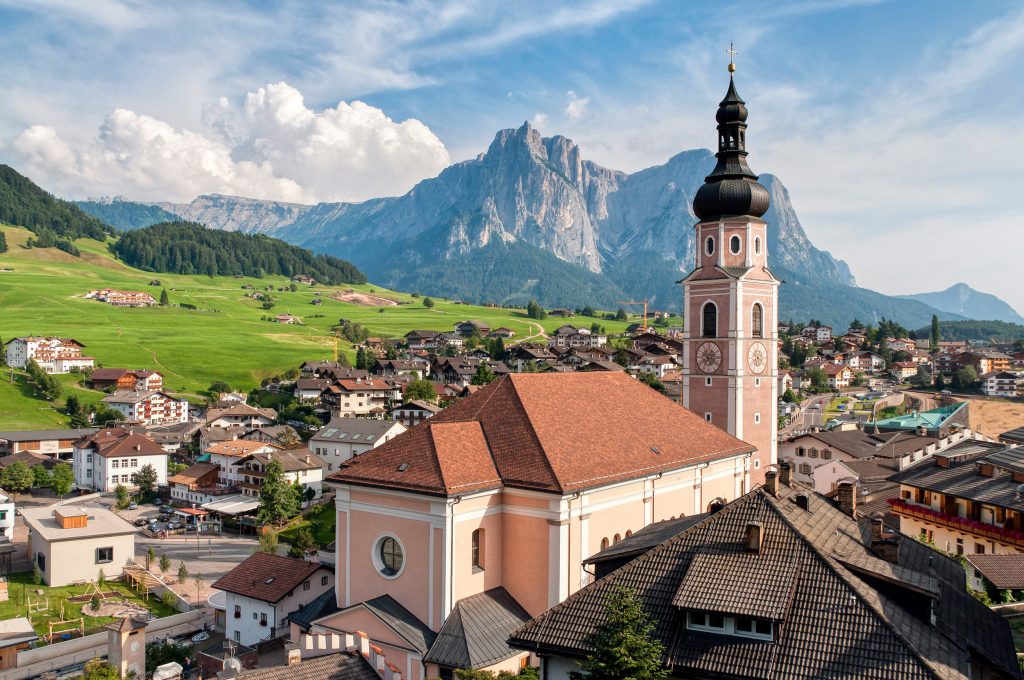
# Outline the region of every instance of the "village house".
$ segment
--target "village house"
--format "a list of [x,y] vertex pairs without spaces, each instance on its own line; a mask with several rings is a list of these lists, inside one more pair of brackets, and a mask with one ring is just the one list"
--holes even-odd
[[208,410],[205,417],[206,426],[213,428],[225,428],[235,426],[240,426],[246,428],[258,428],[272,425],[276,423],[278,415],[276,410],[271,408],[258,408],[245,403],[238,403],[225,408],[216,408]]
[[287,619],[289,614],[334,588],[334,573],[327,566],[314,562],[260,552],[256,552],[213,583],[211,587],[225,592],[225,638],[244,645],[251,646],[287,635],[290,631]]
[[220,469],[218,465],[211,463],[195,463],[187,469],[168,478],[168,483],[171,498],[187,505],[191,504],[202,505],[212,502],[222,497],[239,492],[238,487],[233,485],[220,483]]
[[126,421],[150,425],[155,425],[187,422],[189,417],[189,405],[186,399],[177,400],[160,390],[119,390],[105,397],[101,401],[110,408],[122,414]]
[[513,338],[516,334],[514,330],[506,327],[500,327],[491,331],[490,336],[494,338],[509,339]]
[[413,330],[406,333],[404,337],[407,347],[411,350],[431,350],[436,349],[441,345],[440,338],[441,333],[437,331],[425,330]]
[[39,638],[34,629],[30,620],[26,617],[13,617],[0,622],[0,671],[7,669],[14,669],[17,665],[17,658],[18,652],[29,649],[32,644]]
[[349,417],[366,416],[373,414],[381,415],[385,413],[394,389],[391,384],[380,378],[373,378],[363,379],[358,378],[338,381],[330,387],[328,392],[333,416]]
[[[487,386],[386,443],[355,458],[327,480],[336,491],[337,520],[338,612],[315,623],[333,631],[363,630],[376,640],[381,626],[366,614],[386,594],[412,616],[418,630],[437,634],[426,652],[407,645],[386,651],[410,660],[411,680],[423,677],[445,677],[456,668],[516,671],[527,654],[504,648],[506,637],[529,615],[537,615],[592,580],[581,563],[590,555],[653,522],[723,507],[749,485],[752,448],[622,372],[511,374]],[[466,645],[486,641],[496,652],[482,658],[447,652]],[[521,545],[531,544],[530,559],[522,559]]]
[[[773,678],[875,677],[882,678],[940,677],[958,680],[1019,677],[1010,624],[968,594],[961,564],[921,542],[886,531],[881,519],[856,520],[857,488],[849,484],[840,488],[836,504],[786,477],[784,469],[766,475],[766,483],[696,524],[681,523],[679,532],[654,535],[650,549],[618,561],[626,563],[591,587],[573,594],[514,633],[510,644],[540,656],[544,680],[569,680],[589,653],[591,634],[606,621],[606,603],[617,588],[634,591],[655,625],[651,633],[663,646],[662,663],[670,678],[726,678],[733,680]],[[646,539],[638,534],[622,543]]]
[[300,324],[301,320],[297,317],[290,314],[279,314],[274,317],[275,322],[281,324]]
[[163,389],[162,377],[156,378],[150,376],[159,376],[159,374],[147,371],[148,374],[140,386],[140,377],[137,372],[126,368],[97,368],[92,371],[86,379],[86,386],[98,390],[110,389],[119,390],[150,389]]
[[76,488],[89,491],[112,492],[119,485],[129,488],[133,488],[132,476],[148,464],[156,472],[156,486],[164,486],[167,482],[168,455],[161,446],[141,433],[122,428],[104,428],[82,438],[74,444],[72,465],[74,472]]
[[525,366],[531,363],[538,368],[543,368],[547,365],[553,364],[557,360],[557,356],[546,348],[536,345],[520,344],[512,347],[508,350],[509,359],[516,372],[523,372]]
[[408,429],[413,427],[439,413],[443,408],[422,400],[414,400],[402,404],[394,408],[391,414],[393,420],[398,422]]
[[415,377],[415,379],[423,379],[426,375],[429,369],[429,363],[415,360],[395,359],[384,359],[378,361],[373,373],[385,377],[393,377],[405,374],[409,374]]
[[828,380],[828,385],[830,389],[839,390],[850,386],[856,376],[853,370],[846,365],[827,362],[821,366]]
[[16,508],[13,499],[0,488],[0,536],[9,541],[14,541],[14,528],[16,521]]
[[328,473],[332,471],[350,458],[376,447],[408,429],[401,422],[389,420],[335,417],[308,440],[309,448],[324,464]]
[[894,352],[912,352],[917,349],[917,344],[915,340],[907,338],[889,338],[886,343],[887,347]]
[[904,381],[916,376],[918,367],[915,363],[911,361],[905,362],[895,362],[890,365],[889,373],[898,381]]
[[234,465],[237,461],[252,454],[263,454],[277,452],[283,450],[279,446],[262,442],[239,439],[235,439],[212,444],[203,452],[209,456],[207,462],[216,465],[219,471],[217,482],[222,485],[235,487],[241,480]]
[[331,379],[327,378],[300,378],[296,381],[294,394],[297,400],[301,402],[319,402],[323,396],[325,391],[335,382]]
[[454,324],[454,331],[463,337],[468,338],[476,334],[482,336],[487,336],[490,332],[490,326],[481,321],[466,320]]
[[780,370],[778,380],[778,393],[782,396],[786,391],[794,389],[794,372],[789,370]]
[[1015,397],[1024,395],[1024,373],[1020,373],[1008,371],[993,371],[980,376],[981,388],[983,393],[988,396]]
[[1024,502],[1018,489],[1024,481],[1024,448],[1014,448],[998,443],[969,440],[960,443],[932,457],[933,461],[917,465],[896,474],[889,479],[900,485],[899,498],[891,501],[892,511],[898,517],[901,532],[911,537],[920,537],[942,550],[957,554],[1013,554],[1024,550]]
[[567,325],[560,326],[548,340],[548,346],[556,348],[571,348],[600,347],[607,344],[607,335],[599,333],[593,333],[588,329]]
[[968,366],[972,366],[979,375],[993,372],[1006,371],[1010,369],[1011,358],[1004,353],[992,350],[974,349],[956,354],[956,364],[958,368]]
[[94,299],[118,307],[145,307],[157,305],[157,300],[149,293],[142,291],[135,291],[108,289],[92,290],[84,296],[87,299]]
[[239,487],[244,495],[259,496],[268,465],[273,461],[279,462],[283,469],[283,475],[289,484],[297,482],[307,489],[313,491],[312,499],[319,498],[322,493],[323,481],[323,463],[319,457],[312,455],[308,448],[285,450],[269,450],[265,452],[251,453],[237,458],[232,464],[231,476],[234,484]]
[[846,355],[845,364],[855,371],[862,371],[868,373],[873,373],[881,371],[885,368],[885,361],[883,357],[871,352],[856,352]]
[[801,336],[816,343],[822,343],[832,341],[832,327],[828,326],[806,326],[801,332]]
[[38,567],[44,582],[51,587],[58,587],[95,578],[101,568],[109,578],[117,577],[128,560],[134,559],[136,528],[106,508],[89,505],[83,506],[69,505],[56,507],[22,508],[22,515],[29,532],[28,538],[29,550],[33,564]]
[[66,429],[28,430],[0,432],[0,455],[9,456],[23,452],[38,454],[56,460],[71,460],[74,448],[74,443],[84,436],[97,432],[97,428],[74,428]]
[[[667,373],[678,370],[679,366],[671,356],[647,356],[628,366],[629,370],[636,373],[653,375],[660,380]],[[592,359],[591,361],[587,363],[593,363]]]
[[35,361],[44,372],[51,374],[65,374],[73,371],[93,367],[95,362],[94,358],[82,355],[83,344],[71,338],[29,336],[10,339],[5,344],[7,365],[14,368],[25,368],[30,360]]

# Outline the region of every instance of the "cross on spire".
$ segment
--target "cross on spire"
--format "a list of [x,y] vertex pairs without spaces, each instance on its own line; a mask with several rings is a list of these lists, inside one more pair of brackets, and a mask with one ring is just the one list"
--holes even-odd
[[735,72],[736,69],[734,61],[734,56],[740,52],[734,50],[732,41],[730,43],[730,47],[726,52],[730,57],[730,61],[728,67],[729,72],[731,73]]

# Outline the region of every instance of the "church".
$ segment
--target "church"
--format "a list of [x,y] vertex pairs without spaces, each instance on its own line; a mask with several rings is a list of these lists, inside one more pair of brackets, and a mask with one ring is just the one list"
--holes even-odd
[[510,633],[595,580],[585,560],[659,521],[703,517],[718,510],[763,482],[766,469],[776,462],[776,298],[779,283],[769,270],[765,215],[770,197],[746,164],[746,107],[732,83],[718,110],[718,163],[695,198],[697,248],[693,270],[683,281],[686,344],[682,406],[621,371],[507,375],[371,451],[354,458],[326,480],[336,492],[336,611],[310,622],[309,633],[365,633],[406,679],[452,678],[456,669],[516,670],[539,661],[530,652],[508,646]]

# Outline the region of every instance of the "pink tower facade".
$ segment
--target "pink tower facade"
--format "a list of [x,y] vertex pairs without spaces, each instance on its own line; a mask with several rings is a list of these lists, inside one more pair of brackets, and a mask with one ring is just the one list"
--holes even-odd
[[683,405],[730,434],[757,447],[749,468],[751,484],[763,483],[765,467],[777,463],[778,344],[777,337],[778,281],[768,267],[767,223],[762,218],[769,206],[769,194],[746,163],[746,107],[730,77],[729,89],[718,110],[718,163],[695,197],[696,231],[694,270],[683,280],[684,338],[686,349],[683,360]]

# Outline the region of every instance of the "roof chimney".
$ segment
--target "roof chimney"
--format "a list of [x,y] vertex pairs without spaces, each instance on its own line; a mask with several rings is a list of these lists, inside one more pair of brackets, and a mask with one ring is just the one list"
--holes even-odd
[[855,482],[846,480],[839,482],[838,487],[837,499],[841,510],[850,517],[855,517],[857,501],[857,486]]
[[764,486],[767,492],[774,496],[778,497],[778,470],[774,468],[770,468],[765,470],[765,481]]
[[745,530],[745,547],[747,552],[756,553],[760,553],[762,549],[763,539],[763,529],[760,523],[755,521],[747,522]]
[[897,535],[891,534],[885,530],[883,519],[881,516],[874,516],[871,521],[871,548],[881,559],[894,564],[899,564],[899,540]]
[[788,487],[791,483],[791,466],[789,462],[784,461],[779,464],[779,481]]

